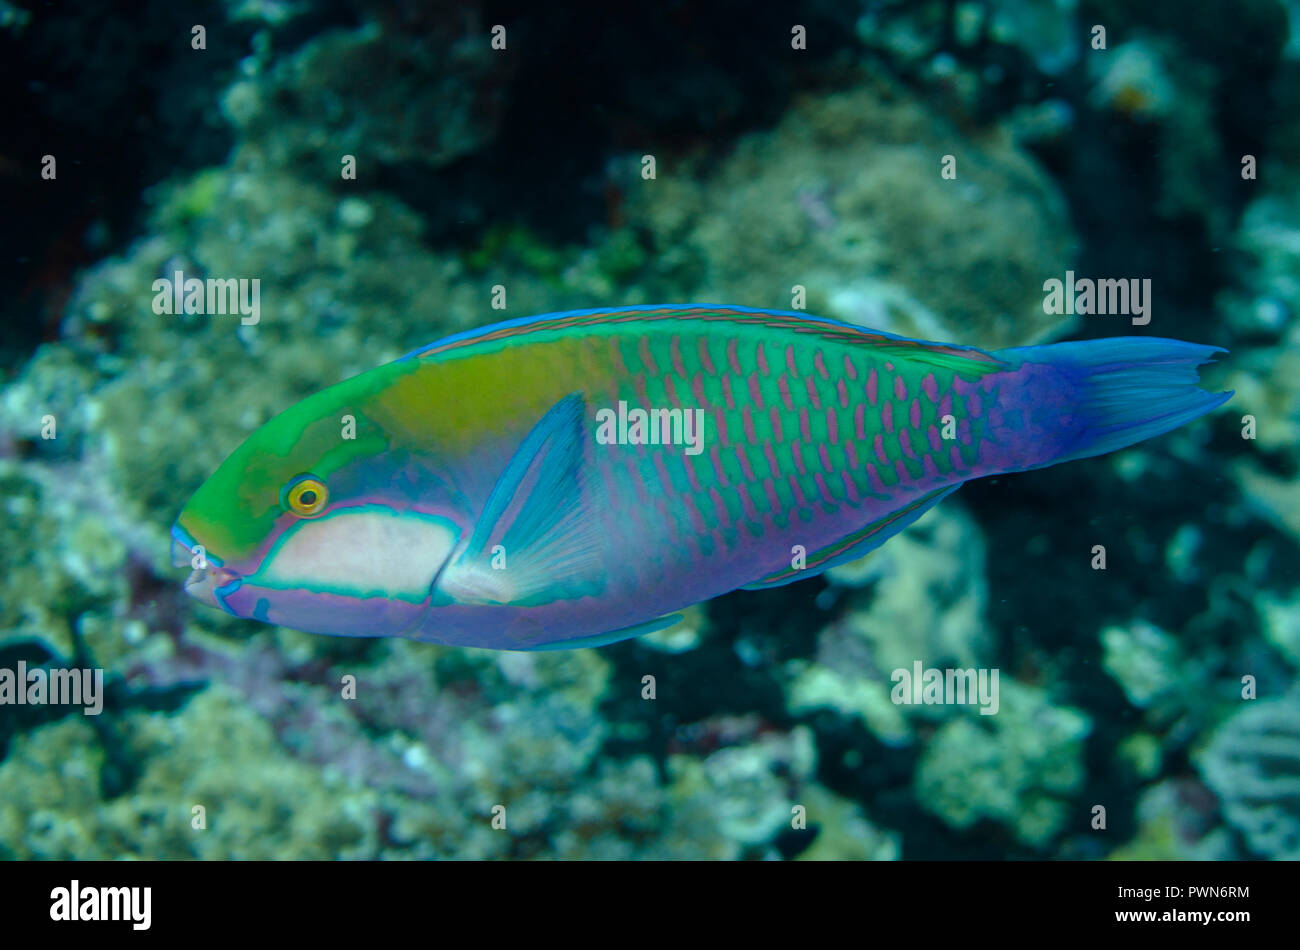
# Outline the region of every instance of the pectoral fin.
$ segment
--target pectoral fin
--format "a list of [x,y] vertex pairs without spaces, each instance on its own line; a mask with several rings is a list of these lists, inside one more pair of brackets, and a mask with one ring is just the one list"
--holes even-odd
[[460,603],[528,606],[601,593],[605,585],[600,532],[592,508],[600,486],[585,481],[584,434],[585,401],[580,393],[573,393],[554,405],[530,431],[497,480],[462,555],[439,578],[437,587]]

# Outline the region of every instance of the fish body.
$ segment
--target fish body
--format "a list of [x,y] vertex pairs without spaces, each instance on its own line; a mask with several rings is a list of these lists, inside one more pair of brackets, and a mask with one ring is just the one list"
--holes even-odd
[[578,311],[516,320],[449,337],[307,398],[256,430],[194,495],[172,529],[178,554],[203,558],[187,586],[193,595],[232,613],[322,634],[403,636],[451,644],[502,649],[558,649],[611,642],[671,624],[673,611],[739,588],[783,585],[861,556],[910,523],[967,480],[1106,453],[1182,425],[1231,397],[1198,389],[1196,367],[1217,352],[1213,347],[1155,338],[1121,338],[996,351],[913,340],[795,313],[705,304]]

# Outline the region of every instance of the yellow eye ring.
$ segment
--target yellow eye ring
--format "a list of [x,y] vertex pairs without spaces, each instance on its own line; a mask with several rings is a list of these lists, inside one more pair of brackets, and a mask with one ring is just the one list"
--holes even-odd
[[289,485],[285,497],[285,503],[290,512],[301,517],[311,517],[323,511],[328,502],[328,490],[322,482],[310,476],[303,476]]

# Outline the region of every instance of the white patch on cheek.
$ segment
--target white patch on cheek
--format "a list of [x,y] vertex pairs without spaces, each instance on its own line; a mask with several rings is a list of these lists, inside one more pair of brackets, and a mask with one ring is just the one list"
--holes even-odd
[[249,584],[280,588],[297,588],[362,596],[384,596],[420,602],[426,597],[433,580],[454,549],[457,537],[453,524],[440,518],[412,513],[401,514],[386,507],[372,505],[342,510],[318,519],[301,521],[269,556],[259,571],[246,579]]

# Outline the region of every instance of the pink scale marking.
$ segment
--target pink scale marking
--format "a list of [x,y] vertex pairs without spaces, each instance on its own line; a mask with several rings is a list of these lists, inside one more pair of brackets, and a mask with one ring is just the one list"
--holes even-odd
[[721,407],[714,407],[713,411],[715,416],[715,424],[719,439],[724,447],[730,447],[731,443],[729,436],[729,431],[727,425],[727,420],[724,411]]
[[732,337],[727,344],[726,351],[729,364],[733,372],[738,376],[744,375],[738,359],[738,338]]
[[729,513],[722,497],[720,493],[716,487],[710,487],[709,491],[709,495],[714,507],[717,516],[723,527],[729,526],[731,522]]
[[856,502],[860,501],[860,496],[858,492],[856,484],[847,470],[841,470],[840,475],[846,491],[847,496],[851,502]]
[[642,407],[648,407],[650,403],[646,387],[646,373],[638,373],[633,378],[633,387]]
[[833,407],[826,410],[828,439],[831,445],[838,444],[838,425],[837,412]]
[[773,478],[780,478],[780,472],[779,467],[772,444],[770,442],[763,445],[763,450],[769,466],[769,472]]
[[639,339],[638,346],[638,354],[645,371],[651,376],[656,376],[660,374],[650,349],[648,337],[643,336]]
[[894,378],[894,390],[896,399],[900,401],[906,400],[908,391],[902,375],[899,375]]
[[698,544],[698,538],[710,535],[709,527],[707,523],[691,497],[687,495],[681,499],[686,508],[692,529],[695,533],[695,539]]
[[710,376],[716,375],[716,369],[713,363],[707,346],[707,342],[705,336],[701,335],[697,337],[697,347],[703,371]]
[[799,475],[803,475],[807,474],[802,455],[802,448],[801,443],[796,440],[790,444],[790,448],[791,456],[796,469]]
[[664,388],[666,397],[673,408],[681,409],[682,405],[675,386],[672,375],[664,376]]
[[819,349],[814,352],[814,367],[823,380],[829,380],[829,374],[825,366],[822,351]]
[[793,411],[793,405],[792,398],[786,374],[782,374],[778,379],[778,390],[787,411]]
[[759,520],[757,512],[746,485],[742,483],[737,485],[737,491],[741,499],[743,511],[750,520],[755,521]]
[[844,358],[843,358],[846,375],[850,381],[855,381],[857,378],[857,370],[855,365],[849,355],[845,354]]
[[870,405],[874,407],[877,403],[877,371],[873,368],[869,373],[865,388],[867,398]]
[[695,472],[691,456],[682,453],[681,458],[686,474],[688,483],[693,492],[699,493],[702,489]]
[[919,398],[912,401],[909,411],[909,420],[911,427],[915,429],[921,427],[922,411]]
[[735,451],[741,466],[742,472],[746,480],[750,482],[756,481],[756,479],[744,447],[740,446],[736,446]]
[[922,388],[927,397],[933,402],[937,400],[938,394],[938,389],[936,379],[934,373],[929,373],[922,380]]
[[716,480],[718,485],[723,488],[728,487],[730,483],[721,462],[719,446],[715,443],[710,448],[710,458],[713,465]]
[[691,382],[691,390],[698,406],[703,407],[709,407],[704,393],[702,373],[696,373]]
[[804,494],[797,478],[793,475],[789,475],[787,478],[788,483],[791,488],[796,504],[801,507],[807,507],[807,500]]
[[757,373],[751,373],[748,378],[748,387],[751,398],[756,407],[760,409],[764,408],[764,402]]
[[806,388],[810,401],[815,409],[821,410],[819,394],[815,386],[814,378],[810,376],[806,378]]
[[662,493],[666,495],[672,492],[672,483],[665,465],[663,452],[656,452],[653,458],[653,463]]
[[615,336],[608,337],[612,350],[613,363],[616,373],[621,379],[631,375],[624,361],[621,350],[621,342],[619,338]]
[[774,513],[780,511],[782,506],[778,495],[776,491],[774,482],[771,478],[763,480],[763,487],[769,503],[770,509]]
[[814,474],[814,482],[818,488],[818,492],[822,499],[828,501],[835,501],[837,500],[830,490],[826,482],[822,473],[819,472]]
[[877,471],[875,467],[872,463],[867,463],[866,470],[869,484],[872,490],[877,493],[883,495],[889,495],[888,491]]
[[894,430],[893,421],[893,417],[892,402],[886,401],[883,405],[881,416],[883,428],[886,433],[892,434]]
[[683,379],[687,379],[687,374],[684,367],[681,354],[680,341],[680,334],[673,334],[670,338],[670,358],[674,373]]
[[812,436],[810,430],[810,423],[808,407],[800,407],[799,414],[800,431],[803,441],[812,441]]

